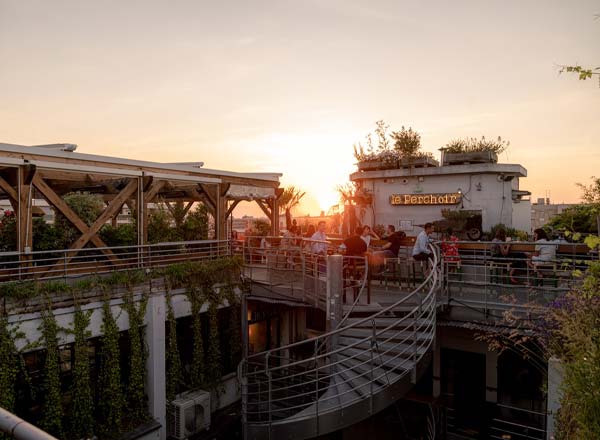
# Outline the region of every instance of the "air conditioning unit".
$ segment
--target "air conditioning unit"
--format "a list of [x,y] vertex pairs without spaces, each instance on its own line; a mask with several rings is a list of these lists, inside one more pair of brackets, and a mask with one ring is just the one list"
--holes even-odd
[[168,405],[168,435],[178,440],[183,440],[203,430],[210,429],[211,415],[210,392],[202,390],[184,392],[177,396],[175,400]]

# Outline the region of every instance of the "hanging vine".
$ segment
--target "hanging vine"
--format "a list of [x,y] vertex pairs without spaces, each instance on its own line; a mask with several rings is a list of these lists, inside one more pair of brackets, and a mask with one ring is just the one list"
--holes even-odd
[[132,280],[127,280],[127,292],[124,297],[124,307],[129,317],[130,362],[129,376],[127,393],[128,401],[128,408],[133,419],[140,421],[147,417],[147,411],[144,387],[144,382],[146,374],[144,334],[144,317],[148,300],[147,293],[143,293],[137,307],[134,298],[133,285]]
[[204,383],[204,350],[202,334],[201,309],[203,302],[200,297],[200,290],[196,287],[189,287],[186,292],[186,294],[191,304],[192,322],[193,347],[192,350],[192,360],[190,378],[190,385],[192,389],[200,388]]
[[73,388],[73,399],[71,413],[71,438],[87,438],[93,436],[94,419],[93,414],[94,410],[92,396],[90,380],[90,370],[87,338],[91,337],[91,332],[87,329],[90,322],[91,311],[83,311],[76,301],[72,332],[75,338],[74,347]]
[[43,343],[46,349],[46,356],[44,370],[43,391],[44,391],[43,416],[41,421],[41,425],[44,430],[59,438],[63,438],[63,428],[62,424],[63,410],[61,396],[61,390],[58,341],[58,336],[59,328],[51,308],[41,311],[42,323],[40,328],[42,335]]
[[102,336],[100,341],[101,345],[99,380],[99,388],[98,407],[99,417],[98,432],[104,436],[109,437],[113,437],[121,431],[124,402],[124,396],[121,381],[120,354],[119,339],[120,332],[115,319],[112,313],[110,303],[110,297],[108,294],[108,289],[105,289],[105,296],[102,307],[103,313],[103,319],[101,327]]
[[172,298],[170,290],[170,284],[167,279],[166,286],[167,319],[169,334],[166,351],[166,366],[167,370],[166,391],[167,402],[172,402],[180,391],[183,382],[181,360],[177,343],[177,327],[172,305]]
[[[3,393],[0,393],[0,407],[12,412],[15,410],[15,385],[19,371],[20,363],[20,355],[17,350],[15,344],[15,340],[22,337],[22,333],[10,328],[6,317],[0,317],[0,389]],[[8,435],[0,433],[0,440],[10,439]]]
[[[25,299],[41,296],[48,298],[49,306],[41,312],[40,339],[35,344],[46,351],[42,388],[43,394],[41,427],[59,438],[64,438],[62,397],[60,375],[59,331],[68,331],[59,327],[52,311],[51,297],[71,293],[75,296],[99,288],[104,292],[99,361],[97,413],[94,415],[88,348],[90,313],[82,311],[76,301],[72,333],[75,337],[72,392],[73,398],[69,413],[69,438],[92,437],[95,433],[101,438],[116,438],[127,427],[124,422],[138,423],[148,417],[144,387],[146,372],[146,353],[144,339],[144,321],[148,298],[148,291],[143,291],[140,300],[132,287],[162,276],[166,281],[169,332],[167,343],[167,385],[168,399],[172,400],[183,387],[181,360],[177,344],[177,330],[172,305],[171,287],[184,287],[192,309],[193,350],[190,382],[191,388],[216,387],[222,375],[222,354],[219,346],[218,311],[226,299],[231,306],[230,321],[226,331],[230,347],[226,360],[233,363],[241,349],[239,326],[239,304],[234,288],[239,285],[240,260],[236,258],[225,258],[218,260],[185,263],[150,271],[116,272],[107,277],[87,279],[73,284],[61,282],[34,283],[26,282],[3,285],[3,295],[8,298]],[[24,336],[8,325],[7,318],[0,318],[0,406],[14,410],[16,398],[14,385],[20,380],[19,367],[26,373],[23,360],[15,348],[15,340]],[[129,333],[130,349],[129,372],[126,383],[127,399],[121,377],[119,327],[110,307],[111,287],[123,285],[127,287],[122,308],[129,314]],[[208,302],[208,340],[203,339],[201,311]]]
[[206,363],[206,370],[207,374],[206,378],[207,384],[211,389],[215,389],[222,377],[222,371],[220,349],[220,344],[218,326],[217,304],[212,297],[213,301],[210,301],[208,310],[209,326],[209,330],[208,351]]

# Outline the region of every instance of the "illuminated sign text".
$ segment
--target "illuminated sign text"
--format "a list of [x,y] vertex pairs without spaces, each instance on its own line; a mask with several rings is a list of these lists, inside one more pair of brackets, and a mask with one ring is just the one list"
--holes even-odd
[[390,204],[395,205],[451,205],[461,203],[461,193],[443,193],[441,194],[422,194],[418,195],[412,194],[392,194],[390,197]]

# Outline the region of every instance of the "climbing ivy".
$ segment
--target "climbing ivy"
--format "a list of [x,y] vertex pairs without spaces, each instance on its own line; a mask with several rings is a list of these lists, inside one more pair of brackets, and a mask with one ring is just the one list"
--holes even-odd
[[[22,300],[42,296],[48,300],[48,307],[42,311],[41,338],[36,344],[45,348],[46,353],[43,374],[43,393],[42,428],[59,438],[64,438],[60,375],[59,344],[59,332],[64,330],[58,326],[51,308],[52,296],[70,293],[75,297],[98,288],[104,292],[102,325],[101,329],[97,419],[97,425],[94,431],[93,403],[87,340],[90,336],[88,329],[91,312],[83,312],[76,301],[73,329],[67,330],[74,334],[73,399],[70,414],[69,438],[91,437],[95,434],[103,438],[114,438],[125,429],[125,419],[136,424],[148,417],[144,390],[146,352],[144,342],[144,321],[149,293],[143,291],[140,299],[134,297],[133,286],[164,276],[167,292],[169,338],[167,345],[167,389],[169,401],[182,389],[181,361],[177,345],[176,323],[172,308],[171,288],[184,287],[192,308],[193,336],[193,355],[190,385],[194,388],[215,387],[221,377],[221,358],[218,329],[218,307],[227,302],[233,307],[228,332],[231,348],[229,356],[236,357],[241,350],[239,330],[239,305],[234,289],[239,283],[240,260],[234,257],[202,262],[188,262],[150,271],[116,272],[106,277],[89,278],[75,283],[56,281],[42,283],[19,282],[2,285],[3,297]],[[15,341],[21,334],[8,325],[6,318],[1,318],[0,326],[0,406],[13,410],[15,402],[14,385],[17,381],[19,365],[25,370],[23,362],[15,347]],[[121,381],[119,329],[110,307],[111,288],[123,285],[127,287],[122,308],[128,313],[130,324],[129,334],[130,348],[129,373],[127,380],[127,418],[124,414],[126,399]],[[204,304],[208,304],[209,339],[204,347],[201,313]]]
[[146,374],[144,335],[144,317],[148,300],[147,293],[143,293],[141,300],[137,303],[137,307],[134,299],[133,284],[129,279],[127,285],[127,292],[124,297],[124,308],[128,314],[129,320],[130,363],[127,394],[129,414],[134,420],[144,420],[147,416],[147,410],[144,389],[144,382]]
[[12,412],[14,411],[15,397],[15,391],[14,387],[17,377],[19,369],[19,355],[14,342],[17,337],[16,331],[8,327],[8,319],[5,317],[0,317],[0,364],[3,368],[0,368],[0,390],[3,390],[0,394],[0,407]]
[[76,302],[72,332],[75,338],[74,349],[73,384],[73,398],[70,421],[71,421],[71,436],[74,438],[86,438],[91,437],[93,433],[94,419],[93,414],[94,410],[90,380],[90,370],[87,338],[91,337],[91,333],[87,329],[90,322],[91,311],[83,311],[78,303]]
[[217,305],[214,300],[209,303],[208,313],[209,323],[209,335],[207,361],[205,366],[207,383],[211,388],[215,388],[218,384],[222,376],[222,372],[218,326]]
[[173,310],[170,283],[167,281],[165,285],[166,289],[167,317],[167,323],[169,331],[169,335],[167,340],[166,355],[167,378],[166,379],[166,396],[168,401],[172,402],[180,390],[183,383],[181,360],[177,343],[177,332],[176,321]]
[[190,382],[191,387],[195,389],[201,387],[204,383],[204,351],[202,334],[201,315],[201,309],[203,302],[200,297],[200,290],[196,287],[189,287],[186,293],[191,304],[192,322],[193,347],[192,352],[192,358]]
[[63,438],[63,428],[62,423],[63,411],[61,397],[61,390],[59,358],[59,347],[58,333],[60,329],[50,308],[41,311],[42,323],[40,328],[42,335],[43,343],[46,349],[46,356],[44,370],[43,390],[44,392],[43,415],[41,425],[44,430],[59,438]]
[[103,319],[101,327],[102,336],[101,338],[98,404],[99,419],[98,428],[99,433],[107,437],[113,437],[121,431],[124,402],[124,397],[121,380],[119,337],[119,329],[117,325],[116,320],[111,311],[109,291],[110,290],[106,289],[102,308],[103,312]]

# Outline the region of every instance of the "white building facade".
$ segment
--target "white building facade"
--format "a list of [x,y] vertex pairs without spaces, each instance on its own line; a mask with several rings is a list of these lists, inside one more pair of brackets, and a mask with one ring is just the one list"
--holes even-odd
[[367,196],[371,204],[358,210],[358,218],[361,223],[370,225],[383,224],[392,224],[398,229],[405,231],[407,235],[416,235],[425,223],[443,220],[442,210],[463,211],[481,215],[482,231],[488,231],[492,226],[501,223],[506,226],[527,232],[531,231],[531,203],[528,197],[530,193],[520,189],[520,179],[527,176],[527,169],[517,164],[482,163],[484,164],[471,164],[361,171],[354,172],[350,177],[353,182],[357,183],[362,194]]

